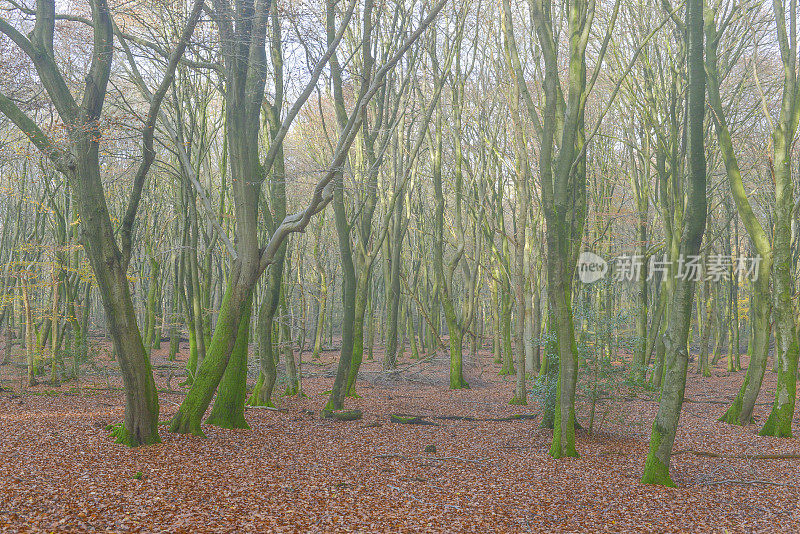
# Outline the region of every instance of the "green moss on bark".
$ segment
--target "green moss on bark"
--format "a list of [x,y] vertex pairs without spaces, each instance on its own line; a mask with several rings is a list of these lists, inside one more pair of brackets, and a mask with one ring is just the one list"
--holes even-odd
[[470,389],[469,385],[463,376],[463,333],[454,320],[452,325],[449,324],[451,334],[450,343],[450,364],[449,387],[451,390],[464,389]]
[[509,402],[510,405],[528,405],[528,403],[526,399],[522,399],[518,398],[515,394]]
[[237,332],[235,345],[227,366],[223,375],[212,411],[206,422],[219,427],[233,429],[250,429],[249,425],[246,421],[244,415],[248,351],[249,330],[252,302],[252,294],[245,303]]
[[180,385],[190,385],[193,383],[197,368],[198,355],[197,344],[192,321],[188,321],[189,352],[189,357],[186,364],[187,376],[186,380]]
[[207,354],[199,368],[192,387],[171,422],[170,431],[183,434],[193,434],[199,436],[204,436],[201,427],[201,421],[210,403],[228,364],[236,338],[236,334],[241,316],[241,311],[236,306],[241,306],[251,297],[245,293],[236,297],[237,302],[233,302],[233,293],[242,290],[235,287],[233,279],[231,279],[225,293],[218,315],[216,327]]
[[651,436],[650,444],[650,448],[642,477],[641,482],[645,484],[659,485],[671,487],[676,486],[669,474],[668,466],[663,463],[656,455],[663,438],[662,433],[658,430],[654,424]]
[[641,482],[645,484],[660,485],[670,487],[676,487],[669,474],[668,467],[661,462],[653,453],[648,455],[645,465],[644,473],[642,477]]
[[570,409],[569,417],[566,420],[567,428],[562,428],[561,405],[559,401],[561,394],[561,379],[559,378],[558,385],[556,391],[556,399],[554,413],[553,439],[549,453],[553,458],[574,457],[579,457],[575,445],[575,420],[574,409]]
[[745,376],[745,381],[729,409],[717,420],[730,424],[744,426],[745,423],[741,420],[744,393],[747,389],[747,385],[749,380],[749,374]]
[[132,433],[128,431],[124,423],[119,423],[114,425],[108,425],[105,429],[109,431],[109,437],[113,438],[115,443],[124,445],[131,448],[139,446],[144,446],[161,443],[160,437],[156,431],[150,432],[147,436],[143,436],[136,440]]
[[257,381],[246,403],[248,406],[255,406],[276,407],[271,400],[271,386],[270,389],[270,394],[267,396],[265,390],[268,386],[265,380],[264,374],[260,372],[258,376]]
[[789,438],[793,437],[791,427],[792,420],[794,409],[794,403],[789,404],[789,401],[778,406],[777,401],[763,427],[759,433],[760,436],[782,437]]

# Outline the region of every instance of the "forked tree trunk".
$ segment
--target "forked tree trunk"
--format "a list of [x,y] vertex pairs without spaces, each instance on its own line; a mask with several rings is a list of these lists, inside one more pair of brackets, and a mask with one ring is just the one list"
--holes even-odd
[[[184,434],[189,433],[200,436],[204,435],[201,428],[201,421],[220,383],[236,343],[240,320],[244,313],[251,298],[251,288],[255,280],[242,275],[240,263],[237,261],[230,276],[218,315],[215,330],[205,358],[198,368],[197,374],[190,390],[170,424],[170,431]],[[203,335],[196,331],[195,335]]]
[[250,428],[244,417],[244,409],[246,398],[246,383],[251,310],[252,306],[252,291],[244,302],[233,349],[223,374],[212,410],[206,422],[219,427],[233,429],[246,429]]

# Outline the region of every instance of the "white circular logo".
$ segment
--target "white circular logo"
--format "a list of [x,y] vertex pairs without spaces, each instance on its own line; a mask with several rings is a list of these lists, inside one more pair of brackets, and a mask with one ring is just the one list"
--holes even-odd
[[577,265],[578,275],[581,281],[586,284],[590,284],[603,278],[608,270],[608,264],[603,258],[592,252],[586,251],[580,254]]

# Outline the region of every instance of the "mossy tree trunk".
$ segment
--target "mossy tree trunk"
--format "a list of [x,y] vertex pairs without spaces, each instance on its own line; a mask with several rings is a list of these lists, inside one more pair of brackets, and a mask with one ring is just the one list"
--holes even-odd
[[235,343],[233,349],[219,385],[213,408],[206,422],[219,427],[233,429],[250,429],[244,417],[244,411],[246,396],[246,387],[250,321],[252,305],[252,291],[244,302],[235,338]]
[[344,399],[347,393],[347,383],[353,352],[353,331],[355,316],[355,292],[356,278],[350,241],[350,228],[345,210],[342,177],[339,173],[334,194],[333,205],[342,266],[342,342],[335,380],[323,412],[341,410],[344,406]]
[[320,215],[314,234],[315,238],[313,249],[314,259],[316,263],[317,289],[317,308],[314,341],[312,355],[312,359],[318,359],[322,348],[326,309],[328,297],[328,287],[325,266],[322,262],[320,244],[322,229],[324,225],[324,216]]
[[[187,395],[170,424],[170,430],[179,433],[189,433],[202,436],[201,422],[227,367],[235,345],[240,321],[250,297],[252,283],[241,280],[240,267],[235,265],[229,279],[218,317],[214,333],[205,358],[198,368],[197,374]],[[203,334],[195,332],[195,336]]]
[[[695,282],[692,276],[683,276],[675,280],[675,291],[672,296],[669,321],[665,338],[665,375],[658,412],[653,424],[650,440],[650,448],[642,477],[642,483],[675,486],[669,474],[669,465],[683,401],[688,363],[687,343],[694,297]],[[687,111],[689,180],[679,254],[686,259],[699,253],[705,228],[707,211],[706,186],[706,166],[703,125],[705,114],[705,75],[703,61],[703,0],[687,0],[686,26],[688,35],[688,100]]]
[[711,334],[714,329],[714,316],[713,301],[710,284],[708,278],[703,282],[702,291],[698,291],[697,307],[702,319],[702,330],[700,344],[700,350],[698,356],[697,365],[695,371],[703,376],[707,377],[711,375],[709,363],[709,349]]
[[370,286],[368,297],[368,305],[366,317],[369,322],[367,338],[367,360],[373,360],[373,356],[375,337],[375,322],[376,322],[373,311],[374,305],[374,293],[372,283]]
[[[125,389],[125,422],[115,430],[117,441],[132,446],[159,442],[157,427],[159,406],[153,375],[138,326],[126,274],[131,254],[133,228],[145,179],[154,159],[153,132],[160,105],[174,77],[175,70],[200,15],[202,2],[195,2],[185,27],[170,56],[165,74],[150,101],[142,136],[142,157],[135,174],[129,201],[119,228],[112,225],[100,169],[99,145],[103,136],[101,118],[113,61],[113,20],[106,0],[96,0],[91,3],[92,39],[92,54],[80,103],[76,101],[58,65],[53,45],[56,23],[56,3],[50,0],[37,3],[36,24],[27,36],[0,18],[0,31],[12,40],[33,63],[42,84],[66,129],[67,146],[63,148],[55,144],[30,117],[20,110],[14,102],[0,92],[0,111],[11,120],[68,180],[81,222],[84,248],[96,278]],[[118,229],[121,236],[121,248],[115,236]]]
[[498,265],[493,266],[493,273],[490,299],[492,326],[492,348],[493,362],[499,364],[503,364],[502,347],[502,338],[500,300],[500,270]]
[[[798,333],[794,315],[793,296],[795,292],[792,241],[792,212],[796,209],[790,163],[793,143],[800,118],[800,83],[797,72],[798,49],[796,39],[787,36],[784,8],[781,2],[775,2],[778,38],[784,70],[783,94],[780,114],[772,134],[773,148],[773,176],[775,181],[774,268],[774,286],[776,306],[774,311],[776,360],[778,374],[775,398],[771,412],[759,435],[792,438],[791,426],[794,415],[796,396],[796,380],[798,360]],[[790,10],[789,28],[794,32],[796,27],[796,8]]]
[[510,403],[520,405],[527,405],[526,362],[525,331],[527,308],[525,288],[527,284],[525,264],[526,238],[526,230],[528,215],[527,188],[527,175],[525,180],[520,180],[523,184],[517,188],[518,202],[517,208],[514,264],[515,268],[515,299],[517,313],[515,319],[515,348],[516,380],[515,391]]
[[[453,42],[454,50],[447,50],[447,62],[442,67],[437,59],[436,40],[432,40],[430,50],[436,94],[436,98],[428,112],[436,112],[433,134],[430,138],[431,169],[434,192],[433,247],[433,268],[438,299],[448,328],[450,365],[449,382],[450,389],[460,389],[470,387],[463,375],[463,342],[466,330],[472,321],[474,310],[474,292],[478,266],[472,269],[464,257],[466,242],[466,232],[462,205],[464,180],[462,167],[464,163],[461,142],[462,114],[464,99],[464,76],[460,69],[461,45],[461,29]],[[452,94],[453,114],[454,172],[454,208],[455,212],[453,230],[456,236],[455,250],[452,258],[445,262],[445,215],[446,202],[443,185],[443,106],[438,103],[438,98],[452,63],[454,69]],[[456,307],[456,295],[453,285],[455,274],[460,265],[464,278],[465,294],[462,298],[460,317]],[[475,241],[476,247],[480,246],[476,229]],[[433,316],[438,318],[438,308]]]
[[533,300],[532,304],[531,333],[531,342],[533,350],[532,359],[533,365],[527,369],[534,376],[538,375],[541,369],[542,352],[541,354],[542,338],[542,300],[541,277],[541,254],[539,254],[535,264],[535,273],[532,277],[532,296]]
[[[545,110],[542,123],[540,163],[541,186],[541,202],[546,224],[548,291],[558,346],[559,372],[555,406],[553,440],[550,451],[552,457],[578,456],[575,446],[575,413],[574,402],[578,368],[572,309],[572,282],[585,221],[586,201],[584,110],[586,94],[586,67],[585,52],[593,15],[594,4],[579,0],[573,0],[568,5],[569,48],[568,91],[566,101],[560,89],[559,69],[549,7],[536,4],[533,15],[537,33],[544,52],[545,76],[544,84]],[[554,153],[555,137],[560,134],[558,157]]]
[[[274,318],[279,305],[286,266],[287,243],[283,242],[277,249],[274,260],[267,274],[268,278],[258,315],[257,328],[258,335],[260,369],[256,384],[248,400],[248,404],[256,406],[272,406],[272,393],[277,378],[276,359],[276,348],[273,342],[273,332]],[[281,117],[284,100],[283,95],[284,82],[281,25],[276,1],[271,3],[270,10],[270,20],[271,38],[269,44],[269,49],[273,73],[273,101],[261,104],[269,144],[275,143],[281,126]],[[272,179],[267,183],[270,210],[263,210],[267,231],[272,235],[287,214],[285,156],[282,145],[278,144],[272,170]],[[320,214],[320,225],[325,218]]]
[[647,323],[649,307],[648,290],[648,263],[647,252],[649,239],[648,227],[650,190],[649,183],[651,167],[650,135],[643,135],[644,145],[642,152],[642,164],[640,165],[632,147],[630,155],[631,174],[630,178],[636,207],[636,253],[642,262],[641,273],[634,281],[636,285],[635,316],[635,328],[636,334],[633,359],[634,372],[639,379],[644,379],[648,360],[648,327]]
[[[270,138],[269,150],[262,161],[260,154],[261,111],[264,105],[267,64],[265,55],[267,31],[272,3],[244,0],[228,7],[231,17],[216,17],[224,63],[226,105],[225,110],[225,131],[235,209],[235,245],[229,243],[229,248],[234,256],[226,287],[206,356],[199,366],[196,379],[170,425],[171,431],[202,435],[200,423],[227,367],[235,344],[240,321],[257,280],[266,268],[274,262],[280,248],[291,233],[301,231],[307,226],[312,216],[319,212],[330,200],[330,186],[334,173],[328,170],[316,185],[313,196],[304,210],[279,222],[264,246],[259,243],[259,220],[261,187],[266,177],[281,171],[275,167],[283,140],[304,101],[311,93],[321,71],[321,66],[313,72],[308,84],[293,107],[280,124],[278,132]],[[341,165],[350,143],[344,143],[334,155],[333,166]],[[337,39],[329,48],[328,54],[339,44]],[[197,337],[204,335],[202,331],[195,331]]]
[[149,353],[154,347],[157,338],[160,340],[160,331],[157,325],[157,314],[158,302],[160,290],[159,291],[161,265],[153,255],[149,244],[147,245],[150,265],[150,278],[147,299],[147,303],[144,344]]
[[720,420],[731,424],[746,425],[750,423],[756,400],[760,390],[767,362],[771,324],[769,320],[771,295],[769,282],[772,273],[773,253],[768,237],[752,208],[743,185],[741,173],[731,138],[720,93],[721,74],[718,69],[717,46],[725,26],[718,31],[715,18],[717,10],[710,8],[705,10],[704,28],[706,40],[706,68],[708,83],[708,99],[713,111],[712,115],[731,191],[739,214],[760,260],[755,275],[757,279],[752,281],[751,332],[750,360],[744,381],[734,401]]
[[25,330],[24,339],[25,350],[27,366],[27,385],[32,386],[36,385],[35,370],[37,350],[37,346],[35,332],[35,322],[33,316],[29,288],[29,273],[26,269],[18,274],[24,313],[24,326]]
[[[511,284],[505,269],[501,273],[502,278],[501,289],[501,318],[502,340],[502,366],[500,371],[500,375],[514,375],[516,371],[514,363],[514,351],[512,343],[512,293]],[[504,240],[503,247],[505,255],[508,255],[508,240]]]
[[273,348],[272,334],[274,313],[273,308],[273,294],[268,288],[264,293],[259,309],[256,329],[258,342],[260,368],[256,383],[247,402],[248,405],[274,407],[272,400],[272,394],[277,378],[277,372]]
[[369,298],[369,290],[368,286],[371,280],[370,272],[372,267],[363,265],[359,272],[356,287],[355,309],[354,322],[354,335],[353,354],[347,381],[347,395],[353,397],[357,396],[355,384],[361,364],[363,360],[364,346],[364,327],[365,315],[367,311],[367,302]]
[[[392,215],[393,224],[389,240],[389,279],[387,283],[387,332],[386,351],[384,357],[383,368],[389,370],[396,368],[397,361],[400,308],[400,276],[402,257],[402,247],[405,228],[403,208],[403,198],[401,194]],[[395,189],[399,186],[395,175]]]
[[[347,382],[353,354],[356,288],[356,275],[351,240],[351,227],[346,210],[344,195],[344,179],[342,170],[336,170],[333,179],[334,190],[333,196],[334,219],[342,271],[342,342],[339,360],[333,386],[327,402],[322,413],[343,409],[345,397],[347,393]],[[336,120],[340,135],[342,135],[348,122],[343,90],[342,71],[337,55],[333,54],[329,60]],[[326,5],[326,34],[329,45],[333,42],[336,28],[336,6],[334,0],[327,0]],[[366,0],[364,22],[368,27],[371,23],[372,0]],[[369,83],[371,64],[364,74],[365,78],[360,89],[361,95],[365,89],[365,84]],[[365,31],[365,43],[369,46],[369,33]]]
[[[236,217],[236,256],[232,264],[211,340],[188,393],[169,425],[172,432],[202,435],[201,422],[227,367],[234,348],[241,318],[250,302],[253,286],[266,265],[262,265],[262,253],[258,239],[258,219],[261,184],[273,164],[269,161],[266,169],[259,160],[259,141],[260,121],[267,65],[263,61],[265,34],[252,28],[266,27],[268,16],[267,5],[260,5],[255,9],[252,1],[245,1],[232,15],[236,20],[237,31],[241,23],[244,32],[233,37],[231,20],[217,19],[223,39],[222,45],[226,76],[225,136],[228,149]],[[239,40],[250,43],[249,54],[240,58],[240,44],[233,44]],[[195,340],[199,343],[205,332],[195,323]],[[191,282],[192,273],[187,271],[187,284]],[[252,21],[252,25],[241,22],[244,17]],[[271,152],[274,161],[274,147]]]
[[283,355],[286,372],[287,386],[284,392],[284,396],[289,396],[302,395],[301,383],[297,365],[294,355],[293,341],[291,336],[292,320],[286,301],[286,286],[284,286],[281,296],[279,330],[279,340],[278,344]]

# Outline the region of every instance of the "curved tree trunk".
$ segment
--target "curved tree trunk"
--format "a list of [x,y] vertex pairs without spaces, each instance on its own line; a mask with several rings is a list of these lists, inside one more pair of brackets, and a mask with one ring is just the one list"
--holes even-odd
[[219,427],[233,429],[250,429],[244,417],[244,409],[246,397],[246,385],[250,322],[252,303],[252,291],[244,303],[235,339],[235,344],[221,380],[212,410],[206,422]]
[[[688,363],[687,342],[694,296],[695,282],[691,277],[683,277],[676,280],[665,341],[666,348],[665,361],[666,371],[658,411],[652,427],[649,452],[642,477],[642,483],[675,486],[669,474],[669,465],[683,401]],[[705,75],[703,61],[703,0],[687,0],[688,62],[689,66],[688,109],[689,176],[686,208],[681,239],[680,254],[685,258],[697,255],[700,249],[706,223],[707,208],[706,189],[706,166],[703,123],[705,114]]]

